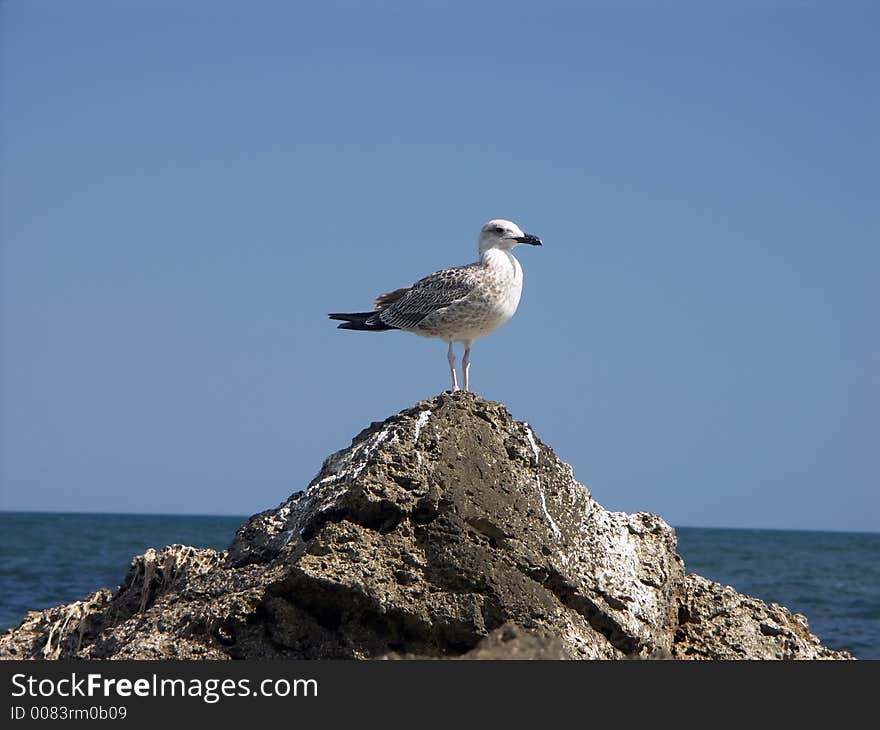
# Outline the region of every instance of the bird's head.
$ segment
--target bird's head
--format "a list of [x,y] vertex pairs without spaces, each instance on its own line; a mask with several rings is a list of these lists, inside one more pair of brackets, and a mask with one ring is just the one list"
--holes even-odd
[[481,254],[490,249],[495,248],[503,250],[509,250],[520,244],[526,244],[538,246],[542,245],[541,239],[536,236],[524,233],[516,224],[508,220],[500,219],[493,219],[483,225],[479,236],[479,250]]

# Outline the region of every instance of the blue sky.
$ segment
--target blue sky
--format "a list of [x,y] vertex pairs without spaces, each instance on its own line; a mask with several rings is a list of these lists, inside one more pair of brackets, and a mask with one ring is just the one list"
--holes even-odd
[[361,428],[448,387],[444,343],[399,333],[338,332],[325,313],[366,309],[376,294],[407,284],[438,268],[472,261],[480,224],[493,217],[511,218],[546,242],[542,249],[517,249],[526,274],[522,301],[514,320],[473,348],[472,388],[531,424],[607,508],[656,512],[675,525],[880,530],[879,247],[880,12],[868,2],[587,4],[580,10],[305,11],[286,4],[9,2],[0,6],[2,256],[0,509],[249,514],[274,506],[309,482],[327,454],[345,446]]

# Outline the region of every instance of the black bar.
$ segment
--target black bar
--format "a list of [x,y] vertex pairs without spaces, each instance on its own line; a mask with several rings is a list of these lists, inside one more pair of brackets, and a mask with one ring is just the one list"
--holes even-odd
[[536,714],[555,724],[585,726],[606,713],[628,728],[635,719],[669,720],[677,727],[702,717],[705,726],[723,718],[765,722],[775,715],[788,726],[798,715],[814,721],[825,713],[838,724],[871,711],[872,687],[880,686],[880,664],[873,662],[715,662],[628,661],[606,662],[479,661],[375,661],[155,662],[141,661],[95,662],[64,660],[55,662],[0,661],[0,727],[11,728],[38,720],[74,721],[161,722],[189,720],[200,723],[259,722],[273,718],[287,718],[291,723],[345,721],[412,728],[434,718],[441,722],[470,726],[479,719],[496,727]]

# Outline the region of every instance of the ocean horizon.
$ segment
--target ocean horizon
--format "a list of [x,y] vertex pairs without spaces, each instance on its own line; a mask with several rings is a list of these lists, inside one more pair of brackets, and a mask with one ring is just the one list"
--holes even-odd
[[[767,602],[775,602],[807,616],[811,631],[832,649],[846,649],[861,659],[880,659],[880,533],[676,526],[679,552],[688,570]],[[101,588],[116,589],[126,575],[132,558],[148,549],[180,544],[226,550],[246,516],[222,515],[93,513],[0,512],[0,633],[19,624],[28,612],[76,601]]]

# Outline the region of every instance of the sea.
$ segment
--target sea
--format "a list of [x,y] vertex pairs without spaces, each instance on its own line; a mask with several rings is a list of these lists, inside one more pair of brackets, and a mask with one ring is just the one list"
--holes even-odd
[[[861,659],[880,659],[880,533],[821,532],[677,527],[679,554],[684,558],[686,569],[768,602],[774,601],[807,616],[812,631],[830,648],[848,650]],[[132,558],[148,549],[176,543],[221,550],[227,548],[244,517],[223,516],[26,513],[0,512],[0,632],[19,624],[29,610],[46,608],[77,600],[102,587],[115,589],[125,577]]]

